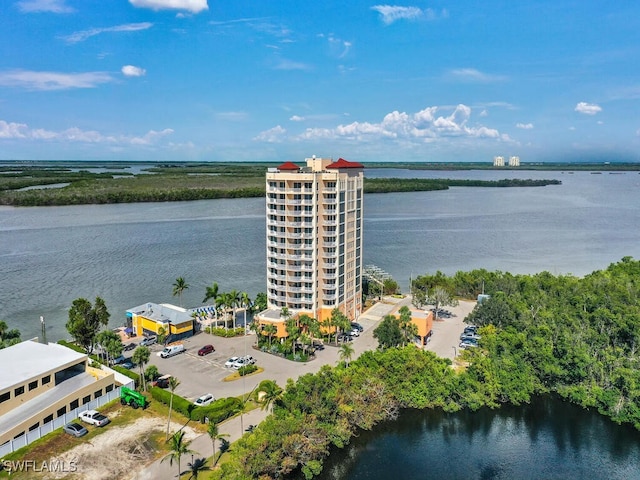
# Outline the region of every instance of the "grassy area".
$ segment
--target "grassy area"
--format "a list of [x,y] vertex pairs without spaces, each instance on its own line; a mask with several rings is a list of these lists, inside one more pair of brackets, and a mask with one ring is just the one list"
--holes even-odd
[[[63,454],[76,447],[96,440],[99,436],[108,432],[114,428],[130,425],[143,416],[156,417],[165,425],[168,418],[168,407],[160,402],[151,402],[148,408],[144,410],[134,409],[120,404],[119,400],[115,400],[99,410],[110,418],[110,423],[104,427],[96,427],[82,423],[90,433],[82,437],[77,438],[67,434],[60,428],[25,447],[5,456],[3,460],[28,460],[33,462],[37,465],[41,465],[43,461],[50,461],[58,458]],[[137,448],[143,448],[153,453],[153,459],[161,458],[169,452],[165,437],[164,428],[146,431],[136,441]],[[184,425],[188,424],[193,429],[201,433],[206,431],[206,427],[196,422],[191,422],[176,411],[172,411],[172,421]],[[10,478],[23,479],[30,479],[36,476],[33,472],[16,472],[11,474]],[[8,472],[0,471],[0,478],[9,478]]]

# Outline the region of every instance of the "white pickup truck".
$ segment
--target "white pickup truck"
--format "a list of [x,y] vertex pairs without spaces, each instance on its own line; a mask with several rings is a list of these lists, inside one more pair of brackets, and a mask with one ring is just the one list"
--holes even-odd
[[83,422],[91,424],[96,426],[101,427],[109,423],[109,419],[105,416],[95,410],[87,410],[81,413],[80,413],[79,417]]

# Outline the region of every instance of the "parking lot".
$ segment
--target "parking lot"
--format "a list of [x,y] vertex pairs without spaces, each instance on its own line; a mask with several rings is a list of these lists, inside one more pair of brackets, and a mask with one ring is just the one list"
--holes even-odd
[[[204,333],[182,340],[186,352],[167,358],[161,358],[156,354],[162,350],[162,346],[157,344],[150,346],[152,354],[148,365],[155,365],[161,374],[169,374],[181,381],[176,390],[177,394],[190,400],[194,400],[204,394],[211,393],[217,398],[240,395],[251,392],[261,381],[267,379],[274,380],[281,386],[285,386],[287,379],[297,377],[304,374],[317,372],[324,364],[336,365],[339,361],[339,348],[332,344],[316,352],[316,358],[305,363],[289,361],[277,356],[262,352],[253,348],[256,338],[254,334],[232,338],[223,338]],[[459,352],[459,337],[464,328],[463,318],[475,307],[475,302],[462,302],[456,307],[451,308],[452,317],[434,323],[433,328],[434,333],[426,349],[433,351],[441,357],[453,359],[455,354]],[[373,337],[373,330],[384,316],[396,310],[410,299],[404,299],[398,302],[378,303],[357,319],[364,328],[363,334],[353,339],[354,359],[365,351],[377,348],[377,342]],[[223,381],[236,370],[223,366],[230,357],[250,355],[256,359],[256,365],[265,371],[246,376],[233,381]],[[213,344],[215,351],[203,356],[198,356],[197,351],[206,344]],[[129,357],[133,352],[125,352]]]

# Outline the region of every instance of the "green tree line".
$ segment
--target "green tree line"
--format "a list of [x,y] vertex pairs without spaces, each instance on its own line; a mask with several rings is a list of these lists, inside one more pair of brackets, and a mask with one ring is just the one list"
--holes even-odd
[[325,365],[317,374],[308,374],[288,383],[285,391],[273,403],[273,413],[251,434],[240,439],[215,475],[224,479],[281,478],[296,474],[311,478],[322,470],[322,463],[332,447],[343,448],[360,429],[370,429],[382,420],[395,418],[399,410],[405,408],[442,408],[445,412],[485,407],[496,408],[505,403],[517,405],[529,402],[532,396],[553,393],[586,408],[593,408],[618,423],[628,423],[640,430],[640,375],[638,349],[640,338],[640,263],[626,256],[620,262],[581,278],[568,275],[555,276],[547,272],[534,275],[515,275],[477,270],[448,277],[442,274],[424,275],[420,281],[432,288],[449,289],[460,297],[475,296],[483,288],[491,297],[476,307],[467,321],[480,325],[480,347],[466,349],[461,356],[468,366],[457,373],[450,361],[411,346],[366,352],[353,362],[341,364],[334,368]]

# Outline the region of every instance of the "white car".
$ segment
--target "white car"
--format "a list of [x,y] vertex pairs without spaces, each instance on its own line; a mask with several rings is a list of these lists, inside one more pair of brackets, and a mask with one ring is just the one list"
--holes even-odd
[[230,358],[225,362],[225,367],[229,368],[233,367],[235,363],[239,360],[239,357],[235,356]]
[[194,405],[199,406],[205,406],[209,405],[213,402],[215,401],[215,397],[211,394],[209,393],[200,397],[194,401]]
[[105,425],[109,423],[109,419],[95,410],[87,410],[81,413],[80,413],[79,417],[83,422],[91,424],[100,427]]
[[357,328],[353,328],[350,332],[347,333],[353,337],[359,337],[360,333],[360,332]]
[[235,369],[239,369],[242,367],[257,363],[256,362],[256,361],[252,356],[248,355],[244,356],[237,359],[232,366]]

